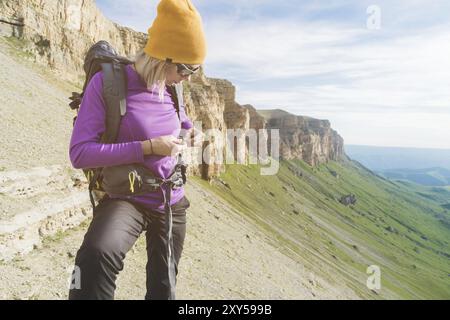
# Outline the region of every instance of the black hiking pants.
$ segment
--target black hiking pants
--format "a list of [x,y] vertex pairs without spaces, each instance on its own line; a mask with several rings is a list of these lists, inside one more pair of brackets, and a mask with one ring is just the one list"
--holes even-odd
[[[75,269],[69,296],[70,300],[114,299],[114,294],[116,287],[115,282],[118,274],[124,267],[123,261],[127,253],[132,247],[142,232],[146,231],[147,260],[146,271],[146,300],[167,300],[170,296],[170,285],[164,276],[167,272],[168,265],[165,253],[167,245],[164,213],[146,209],[130,201],[105,197],[93,211],[93,218],[80,248],[77,253],[75,261]],[[190,205],[189,200],[185,197],[171,206],[173,215],[173,227],[172,231],[175,268],[175,273],[178,274],[178,264],[181,256],[186,230],[186,210]]]

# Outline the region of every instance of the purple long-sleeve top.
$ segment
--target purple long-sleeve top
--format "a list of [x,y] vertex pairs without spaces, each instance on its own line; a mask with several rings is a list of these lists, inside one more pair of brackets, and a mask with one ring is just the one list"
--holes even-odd
[[[179,136],[181,129],[189,129],[194,126],[186,114],[184,105],[180,105],[180,121],[176,112],[173,101],[167,89],[164,94],[164,102],[160,102],[157,89],[149,90],[144,82],[132,67],[128,64],[126,71],[128,84],[127,103],[127,111],[121,122],[117,141],[113,144],[106,144],[100,143],[100,139],[105,129],[105,104],[102,96],[103,80],[103,75],[101,71],[94,75],[87,86],[82,100],[71,138],[69,156],[73,167],[78,169],[103,167],[136,163],[142,163],[157,176],[163,178],[168,178],[173,171],[177,161],[176,157],[153,155],[144,155],[140,141],[167,135]],[[114,198],[128,198],[147,208],[164,210],[164,203],[162,189],[139,196],[108,195]],[[171,204],[178,202],[184,195],[184,187],[171,191]]]

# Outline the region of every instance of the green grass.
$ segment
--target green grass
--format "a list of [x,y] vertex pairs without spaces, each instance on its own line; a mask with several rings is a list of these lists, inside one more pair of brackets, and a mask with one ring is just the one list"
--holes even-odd
[[11,36],[7,36],[9,37],[1,37],[6,40],[10,47],[10,53],[12,53],[17,57],[32,61],[34,57],[33,53],[29,52],[26,48],[28,42],[26,40]]
[[80,223],[79,225],[73,228],[63,231],[59,230],[53,235],[43,237],[42,242],[42,246],[45,247],[51,247],[52,243],[59,242],[65,238],[66,238],[69,233],[72,233],[81,230],[86,230],[89,225],[92,219],[93,218],[88,218]]
[[[221,178],[229,185],[231,190],[219,182],[212,185],[197,179],[206,188],[210,188],[263,230],[281,251],[301,262],[333,283],[336,275],[364,298],[397,297],[408,299],[450,298],[450,275],[449,253],[450,233],[448,227],[449,212],[439,204],[445,198],[447,189],[435,189],[389,181],[374,174],[355,162],[331,162],[314,168],[301,161],[282,161],[277,176],[261,176],[258,166],[229,165]],[[365,286],[367,267],[372,264],[380,265],[382,274],[382,289],[377,296]],[[340,197],[351,193],[357,196],[356,205],[346,207],[339,202]],[[293,175],[289,167],[302,172],[302,176]],[[337,172],[338,178],[330,173]],[[427,197],[416,193],[423,192]]]

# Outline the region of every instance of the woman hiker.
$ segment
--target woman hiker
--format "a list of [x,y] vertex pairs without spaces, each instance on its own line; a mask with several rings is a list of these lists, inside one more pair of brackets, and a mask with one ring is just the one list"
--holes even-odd
[[[105,129],[105,109],[102,94],[103,77],[101,71],[94,75],[86,88],[70,142],[70,159],[74,168],[85,168],[108,167],[136,163],[144,164],[155,176],[166,179],[173,171],[177,161],[175,155],[187,146],[178,138],[183,128],[191,137],[201,133],[193,128],[192,122],[187,117],[184,106],[180,105],[180,120],[174,107],[174,102],[166,87],[187,80],[203,63],[207,52],[201,17],[190,0],[161,0],[158,6],[157,16],[149,30],[149,39],[144,49],[137,53],[134,63],[125,67],[128,83],[127,112],[121,121],[117,144],[100,144],[100,138]],[[123,260],[142,232],[146,231],[147,254],[146,279],[146,299],[175,299],[174,284],[186,232],[186,210],[190,205],[182,187],[170,191],[170,206],[172,210],[172,230],[174,275],[168,275],[169,266],[166,223],[164,212],[164,196],[161,190],[127,198],[107,195],[94,209],[93,218],[75,260],[75,270],[79,270],[80,286],[69,290],[69,299],[114,299],[116,277],[123,268]]]

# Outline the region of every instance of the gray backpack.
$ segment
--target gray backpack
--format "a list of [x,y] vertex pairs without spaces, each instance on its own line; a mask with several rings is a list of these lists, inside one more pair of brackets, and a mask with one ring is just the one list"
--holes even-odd
[[[126,58],[119,56],[114,48],[107,41],[99,41],[90,48],[85,56],[84,65],[84,69],[86,76],[82,93],[73,92],[69,104],[72,110],[77,110],[77,115],[83,96],[84,92],[91,78],[99,71],[103,71],[103,95],[106,110],[105,125],[106,129],[101,138],[101,143],[115,143],[119,131],[121,119],[126,113],[127,82],[125,66],[134,62]],[[88,168],[82,169],[85,175],[89,184],[89,194],[93,209],[96,206],[94,196],[98,199],[102,198],[106,192],[117,194],[136,194],[142,184],[144,177],[149,175],[143,166],[129,165],[127,166],[122,166],[103,168]],[[182,93],[179,87],[167,86],[168,90],[172,97],[179,119],[179,102],[182,101]],[[130,174],[130,172],[134,174],[133,185],[136,180],[136,188],[132,185],[131,192],[127,192],[128,188],[124,183],[125,176]],[[76,115],[73,120],[73,126],[77,118]],[[180,168],[184,165],[179,160]],[[148,189],[140,191],[148,193]],[[185,173],[186,167],[181,168]],[[182,179],[185,183],[185,174]]]

